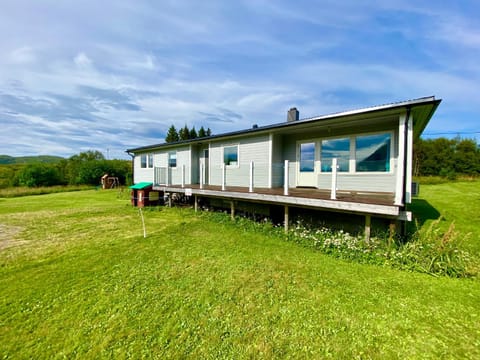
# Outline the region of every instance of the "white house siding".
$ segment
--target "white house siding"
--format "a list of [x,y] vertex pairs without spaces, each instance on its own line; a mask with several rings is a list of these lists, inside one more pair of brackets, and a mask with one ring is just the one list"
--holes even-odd
[[183,166],[185,167],[184,180],[186,185],[187,184],[191,183],[191,158],[190,145],[185,147],[177,148],[173,149],[165,150],[166,164],[168,163],[168,153],[171,152],[176,151],[176,156],[177,166],[173,168],[169,168],[169,184],[176,185],[180,185],[182,182],[182,170]]
[[238,166],[227,166],[226,171],[226,186],[241,186],[248,187],[250,179],[250,162],[254,161],[254,187],[269,187],[269,135],[264,135],[247,138],[239,139],[232,139],[228,141],[220,142],[212,142],[210,146],[210,185],[222,185],[223,146],[227,146],[238,145]]
[[133,161],[134,165],[134,178],[133,180],[135,184],[141,182],[152,182],[153,180],[153,168],[141,168],[141,156],[139,153],[138,155],[134,157]]

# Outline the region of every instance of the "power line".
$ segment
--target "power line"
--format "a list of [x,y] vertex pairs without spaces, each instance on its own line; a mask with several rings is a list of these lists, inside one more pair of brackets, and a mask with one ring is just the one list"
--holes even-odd
[[480,134],[480,131],[462,132],[454,131],[450,131],[448,132],[442,132],[428,133],[424,133],[422,134],[426,136],[439,135],[465,135],[465,134],[469,135],[476,134]]

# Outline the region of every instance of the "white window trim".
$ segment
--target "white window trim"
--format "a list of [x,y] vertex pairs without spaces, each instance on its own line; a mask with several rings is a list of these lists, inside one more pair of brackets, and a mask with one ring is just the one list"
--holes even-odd
[[355,151],[353,155],[354,156],[353,160],[354,166],[352,174],[358,175],[362,175],[389,174],[394,174],[394,158],[393,154],[394,150],[394,131],[390,130],[386,131],[371,132],[353,135],[354,148],[356,143],[355,139],[359,136],[365,136],[385,134],[390,134],[390,152],[389,167],[389,171],[382,171],[356,172],[356,148],[354,149]]
[[[174,150],[175,151],[168,151],[167,154],[167,166],[172,169],[176,169],[178,165],[178,151]],[[175,153],[175,166],[170,166],[170,155],[171,153]]]
[[154,154],[152,153],[148,153],[147,156],[147,168],[153,168],[154,166]]
[[[140,154],[139,158],[140,168],[140,169],[144,169],[148,168],[148,154],[144,153],[145,154]],[[143,166],[143,158],[145,158],[145,166]]]
[[[222,149],[221,164],[225,166],[227,168],[239,168],[240,166],[240,150],[239,152],[240,144],[238,143],[234,144],[228,144],[222,145]],[[235,165],[226,165],[225,162],[224,153],[224,149],[227,147],[237,147],[237,164]]]
[[[322,156],[321,158],[322,150],[322,141],[327,140],[348,139],[349,141],[349,167],[348,171],[340,171],[336,170],[338,175],[344,174],[348,174],[352,173],[351,168],[352,170],[351,164],[352,166],[352,160],[355,161],[354,152],[353,155],[353,160],[352,157],[352,142],[355,143],[355,139],[354,141],[356,135],[345,135],[343,136],[337,136],[321,138],[318,141],[319,147],[318,145],[319,150],[318,154],[319,164],[319,173],[322,174],[331,174],[331,171],[325,172],[327,171],[322,171]],[[355,169],[355,166],[352,168]]]

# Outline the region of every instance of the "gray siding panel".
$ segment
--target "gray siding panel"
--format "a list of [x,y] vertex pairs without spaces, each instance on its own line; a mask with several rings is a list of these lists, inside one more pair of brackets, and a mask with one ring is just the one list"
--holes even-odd
[[141,182],[153,182],[154,175],[154,169],[152,168],[141,168],[141,156],[140,154],[136,156],[135,156],[133,160],[134,168],[134,178],[133,180],[135,184]]
[[283,143],[283,139],[281,135],[273,135],[272,154],[272,187],[279,187],[283,186],[284,176],[284,162],[283,147],[282,149]]
[[269,136],[257,136],[238,140],[234,142],[216,142],[211,144],[210,149],[210,185],[221,185],[222,179],[223,147],[226,146],[238,145],[238,166],[227,166],[226,171],[226,186],[241,186],[248,187],[250,179],[250,162],[254,161],[254,187],[269,187]]
[[[361,191],[384,192],[394,192],[395,188],[395,175],[390,173],[373,173],[369,174],[338,174],[337,179],[337,191]],[[331,173],[323,174],[318,175],[318,188],[331,190],[331,181],[332,183]]]

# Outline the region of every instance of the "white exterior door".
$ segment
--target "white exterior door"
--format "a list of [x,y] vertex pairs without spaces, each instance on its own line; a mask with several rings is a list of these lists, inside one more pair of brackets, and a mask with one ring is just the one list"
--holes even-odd
[[297,186],[313,187],[317,187],[317,181],[316,168],[315,163],[317,150],[316,149],[316,142],[312,141],[298,143],[297,148],[297,162],[298,166],[297,173]]

